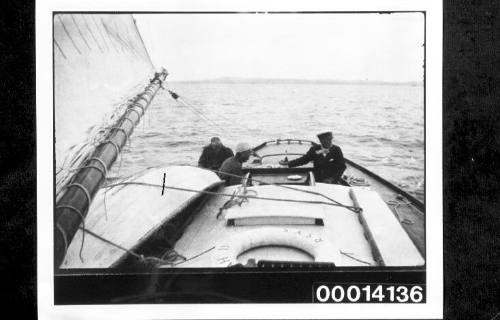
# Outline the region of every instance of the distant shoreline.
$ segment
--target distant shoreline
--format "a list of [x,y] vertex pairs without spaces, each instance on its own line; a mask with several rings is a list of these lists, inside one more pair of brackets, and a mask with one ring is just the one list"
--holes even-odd
[[344,85],[342,84],[355,85],[386,85],[409,86],[423,86],[423,82],[414,81],[404,82],[369,81],[357,80],[341,80],[319,79],[291,79],[269,78],[215,78],[217,79],[195,80],[173,80],[168,82],[177,83],[196,83],[219,84],[337,84]]

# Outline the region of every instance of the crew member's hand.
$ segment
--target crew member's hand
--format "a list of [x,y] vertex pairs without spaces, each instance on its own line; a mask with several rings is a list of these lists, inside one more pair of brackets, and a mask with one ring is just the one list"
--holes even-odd
[[335,184],[335,182],[334,178],[329,177],[329,178],[322,179],[324,180],[322,181],[321,182],[329,184]]

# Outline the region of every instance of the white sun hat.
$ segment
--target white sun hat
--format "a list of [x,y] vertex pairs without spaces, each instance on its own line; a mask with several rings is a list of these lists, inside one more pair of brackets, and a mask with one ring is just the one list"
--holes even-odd
[[251,150],[251,148],[249,144],[244,142],[242,143],[237,144],[236,149],[236,153],[244,152],[247,151]]

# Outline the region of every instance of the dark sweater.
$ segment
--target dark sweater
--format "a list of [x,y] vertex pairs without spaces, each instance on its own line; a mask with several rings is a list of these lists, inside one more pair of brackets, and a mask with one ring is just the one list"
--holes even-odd
[[340,147],[333,145],[331,146],[327,155],[323,156],[320,145],[313,145],[305,155],[289,162],[289,167],[295,167],[303,165],[313,161],[314,165],[314,173],[316,180],[320,182],[326,179],[331,179],[336,183],[341,177],[346,168],[345,161]]
[[241,183],[241,178],[232,176],[226,175],[223,173],[228,173],[234,175],[241,176],[243,175],[242,168],[242,163],[238,161],[236,157],[234,156],[225,160],[220,168],[221,173],[218,173],[219,177],[226,182],[225,185],[228,186],[233,185],[237,185]]
[[213,149],[209,144],[208,146],[204,147],[201,155],[198,162],[198,166],[205,168],[214,170],[218,170],[224,161],[228,158],[232,157],[233,153],[231,149],[223,146],[217,151]]

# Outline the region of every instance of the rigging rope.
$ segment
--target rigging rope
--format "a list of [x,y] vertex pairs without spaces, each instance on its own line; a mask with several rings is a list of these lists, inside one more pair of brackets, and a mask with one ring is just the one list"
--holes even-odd
[[360,259],[353,256],[349,253],[341,251],[340,252],[341,254],[346,256],[352,259],[357,261],[368,265],[372,265],[372,264],[366,261]]
[[[232,197],[234,196],[232,194],[202,190],[198,190],[194,189],[168,186],[157,184],[143,182],[125,181],[105,186],[104,188],[112,188],[116,186],[125,185],[132,185],[149,186],[175,190],[205,194],[221,196]],[[267,197],[263,197],[247,195],[239,195],[235,194],[234,197],[243,198],[247,198],[263,200],[275,201],[290,202],[297,203],[320,204],[335,206],[344,207],[349,207],[338,203],[327,202],[323,201],[290,199]]]
[[172,264],[174,265],[178,265],[194,259],[200,256],[209,252],[214,249],[215,249],[215,246],[212,246],[212,247],[201,252],[200,253],[193,256],[189,258],[185,258],[185,260],[177,263]]
[[[320,204],[343,207],[356,213],[360,212],[361,208],[343,205],[335,200],[316,192],[286,186],[271,184],[276,186],[298,191],[312,194],[324,197],[333,202],[329,202],[310,200],[302,200],[267,197],[251,196],[246,193],[241,195],[237,193],[242,190],[242,185],[232,194],[184,188],[148,183],[132,181],[126,181],[105,186],[104,204],[106,212],[106,192],[112,188],[121,185],[137,185],[159,187],[164,189],[168,189],[222,196],[226,196],[231,198],[221,209],[217,216],[219,216],[225,208],[226,204],[231,203],[237,198],[242,200],[236,203],[240,205],[249,198],[273,201],[278,201],[298,203]],[[79,258],[83,261],[82,253],[85,239],[84,234],[87,233],[102,241],[114,246],[128,253],[145,263],[150,262],[157,266],[166,265],[174,266],[193,259],[212,250],[215,246],[190,258],[186,258],[175,251],[171,249],[164,253],[161,258],[153,257],[145,257],[134,252],[107,239],[96,234],[85,227],[85,223],[82,215],[80,215],[83,224],[79,227],[82,231],[82,241],[79,252]],[[363,263],[368,263],[346,254],[349,257]],[[242,176],[228,174],[236,177],[243,178]],[[214,172],[219,172],[221,171],[205,169]],[[179,258],[183,261],[176,262]],[[107,218],[107,211],[106,213],[106,220]]]
[[[187,99],[186,97],[181,97],[183,100],[184,101],[191,105],[191,106],[195,107],[195,105],[197,105],[199,109],[200,105],[191,101],[191,99]],[[216,116],[228,121],[233,121],[233,119],[230,119],[226,117],[219,113],[215,113]]]
[[178,99],[178,102],[179,101],[192,110],[193,112],[197,114],[203,119],[213,126],[220,130],[221,130],[227,134],[231,133],[223,127],[218,124],[213,120],[209,118],[208,117],[208,116],[201,111],[191,105],[188,104],[181,99]]
[[[307,200],[288,199],[267,197],[252,196],[245,193],[241,195],[237,193],[242,190],[242,186],[241,186],[231,194],[210,191],[176,187],[149,183],[133,181],[126,181],[105,186],[104,197],[105,207],[105,211],[107,210],[106,197],[106,192],[111,188],[122,185],[137,185],[158,187],[164,189],[168,189],[205,194],[230,197],[230,199],[220,210],[217,216],[218,217],[226,207],[226,205],[230,206],[235,204],[234,202],[236,198],[241,199],[237,204],[241,205],[241,203],[249,198],[273,201],[279,201],[299,203],[320,204],[343,207],[357,213],[361,212],[361,208],[356,207],[346,206],[334,200],[319,193],[286,186],[276,185],[274,186],[282,187],[293,190],[312,194],[322,196],[332,201],[330,202]],[[203,252],[188,259],[174,251],[175,252],[168,251],[163,254],[161,258],[151,257],[145,257],[114,243],[109,240],[99,236],[89,230],[84,228],[83,231],[87,232],[97,238],[105,242],[115,246],[129,253],[144,262],[152,261],[157,265],[177,265],[193,259],[213,249],[213,247]],[[178,258],[181,258],[183,261],[176,263]],[[352,258],[361,262],[366,263],[365,262],[350,256]],[[212,170],[206,169],[210,171],[217,172],[220,172],[216,170]],[[83,248],[83,240],[82,242],[80,253]],[[242,176],[232,175],[240,178],[244,178]],[[251,192],[255,190],[247,190]]]
[[[355,213],[360,213],[362,212],[362,208],[353,206],[350,206],[344,205],[336,200],[318,192],[296,188],[289,186],[276,184],[261,180],[253,178],[252,179],[252,180],[258,182],[282,188],[296,191],[311,194],[322,197],[341,207],[343,207]],[[225,175],[242,179],[245,176],[241,176],[229,173],[211,169],[205,168],[202,169],[216,173],[221,173]]]
[[[355,212],[357,212],[351,209],[358,209],[345,206],[331,199],[335,203],[321,201],[289,199],[266,197],[251,196],[246,193],[241,195],[237,193],[242,189],[242,185],[232,194],[191,189],[140,182],[128,181],[104,186],[104,207],[106,212],[107,210],[106,197],[106,192],[112,188],[121,185],[137,185],[159,187],[163,189],[169,189],[206,194],[231,197],[229,202],[233,201],[237,198],[242,199],[237,204],[241,205],[241,203],[249,198],[274,201],[279,201],[299,203],[320,204],[345,207]],[[179,254],[172,249],[163,254],[161,258],[153,257],[145,257],[136,253],[135,252],[96,234],[85,227],[85,220],[82,214],[75,208],[69,208],[76,211],[80,216],[82,225],[79,227],[82,231],[82,241],[79,252],[79,257],[83,264],[84,261],[82,255],[85,239],[84,233],[87,233],[102,241],[114,246],[130,254],[143,262],[152,262],[156,265],[177,265],[193,259],[213,249],[213,247],[203,252],[188,259]],[[308,192],[306,190],[291,188],[293,190],[321,195],[320,193]],[[222,213],[223,207],[219,212],[218,216]],[[176,262],[180,258],[184,261]],[[247,190],[251,192],[255,190]],[[107,220],[107,212],[105,214]]]
[[116,107],[111,112],[106,114],[100,124],[92,128],[85,141],[82,142],[67,150],[67,155],[62,158],[62,163],[58,167],[56,173],[56,200],[59,200],[63,195],[68,183],[73,177],[72,172],[73,168],[79,168],[95,150],[98,146],[106,140],[108,136],[116,125],[120,118],[126,111],[134,100],[134,98],[144,90],[142,84],[138,84],[132,88],[134,94],[116,103]]
[[[240,185],[233,193],[233,195],[230,200],[229,200],[222,205],[219,209],[219,211],[217,215],[216,214],[216,219],[218,219],[223,212],[225,210],[230,208],[235,205],[241,206],[243,202],[248,202],[248,200],[246,196],[247,193],[252,192],[257,196],[257,191],[253,190],[247,190],[247,188]],[[241,197],[237,199],[235,199],[236,195],[240,193],[242,191],[243,191],[243,193]]]
[[[99,235],[84,227],[80,226],[80,231],[81,229],[83,233],[87,233],[98,239],[119,249],[124,251],[138,259],[140,261],[146,263],[150,262],[155,266],[171,265],[172,266],[178,265],[194,259],[202,255],[207,253],[215,248],[214,246],[195,255],[189,258],[187,258],[176,252],[175,250],[171,249],[164,253],[161,258],[154,257],[141,255],[130,249],[128,249],[114,242]],[[179,258],[183,260],[179,262],[175,262]],[[82,243],[82,249],[83,247],[83,241]],[[82,260],[83,263],[83,259],[80,257]]]
[[[168,89],[166,90],[169,92],[173,99],[181,103],[186,107],[187,107],[194,113],[207,122],[207,123],[220,130],[227,134],[233,134],[230,132],[226,129],[213,120],[208,117],[204,112],[195,107],[192,103],[188,103],[183,97],[181,97],[176,93]],[[222,118],[224,118],[220,115],[217,115]]]
[[411,211],[416,212],[420,214],[422,214],[419,210],[415,210],[413,204],[407,200],[405,202],[405,199],[400,195],[396,196],[393,200],[390,200],[386,202],[388,205],[393,207],[394,211],[394,212],[397,217],[401,222],[402,223],[410,225],[414,224],[415,223],[411,219],[405,218],[402,219],[398,207],[405,205],[409,207]]

